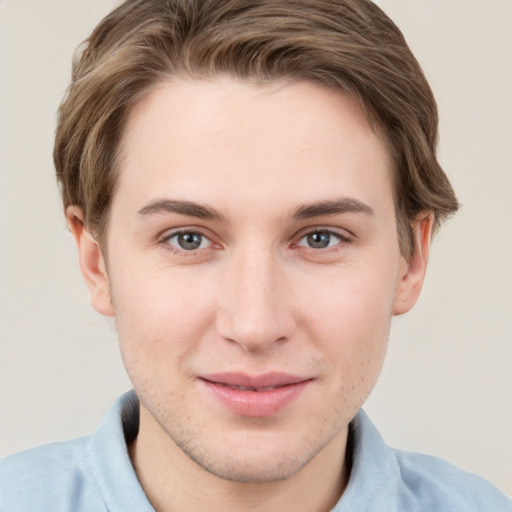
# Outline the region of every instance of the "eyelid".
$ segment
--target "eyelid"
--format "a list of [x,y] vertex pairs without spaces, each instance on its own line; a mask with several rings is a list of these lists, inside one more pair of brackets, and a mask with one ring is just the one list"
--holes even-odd
[[352,233],[345,229],[329,227],[321,226],[315,226],[313,227],[308,227],[300,230],[293,238],[298,241],[302,239],[306,236],[310,234],[317,233],[327,233],[333,235],[337,237],[343,242],[351,242],[356,237]]
[[168,228],[164,230],[158,236],[159,241],[164,241],[174,236],[185,233],[192,233],[199,234],[211,240],[212,236],[209,231],[201,227],[192,225],[190,226],[181,226],[173,228]]

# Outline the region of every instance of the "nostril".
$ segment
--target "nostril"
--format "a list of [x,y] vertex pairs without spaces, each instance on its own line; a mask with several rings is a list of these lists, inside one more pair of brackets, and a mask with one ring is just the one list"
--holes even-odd
[[286,336],[272,337],[262,335],[258,337],[246,337],[230,338],[229,341],[237,344],[242,347],[245,351],[249,352],[256,353],[267,350],[276,345],[286,342],[288,338]]

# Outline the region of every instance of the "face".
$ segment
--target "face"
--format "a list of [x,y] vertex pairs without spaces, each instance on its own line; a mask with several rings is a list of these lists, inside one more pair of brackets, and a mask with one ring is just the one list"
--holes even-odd
[[99,254],[96,268],[87,270],[93,305],[102,313],[115,315],[123,359],[141,403],[141,434],[161,439],[215,475],[231,480],[260,482],[282,479],[293,475],[330,448],[344,446],[348,425],[373,388],[383,362],[392,314],[403,312],[413,304],[424,272],[423,260],[412,264],[401,257],[398,245],[390,161],[386,149],[356,103],[350,98],[309,83],[275,83],[263,85],[221,79],[209,81],[178,81],[160,85],[139,104],[128,123],[123,143],[119,186],[114,196],[107,239],[109,264],[105,270]]

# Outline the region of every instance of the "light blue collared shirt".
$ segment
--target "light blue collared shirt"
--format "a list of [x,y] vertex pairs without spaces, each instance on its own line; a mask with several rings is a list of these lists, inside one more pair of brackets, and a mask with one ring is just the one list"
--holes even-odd
[[[0,461],[0,512],[154,512],[138,480],[127,451],[127,444],[136,436],[138,425],[138,400],[132,391],[124,395],[116,402],[92,436],[36,448],[6,457]],[[437,458],[395,450],[387,446],[364,412],[360,411],[351,424],[353,458],[349,485],[333,512],[512,512],[512,502],[489,483],[477,476],[464,472]]]

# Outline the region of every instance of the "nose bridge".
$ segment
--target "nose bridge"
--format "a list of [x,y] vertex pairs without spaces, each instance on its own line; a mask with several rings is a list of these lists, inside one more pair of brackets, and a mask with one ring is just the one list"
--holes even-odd
[[222,286],[223,290],[218,313],[218,331],[223,338],[237,343],[249,351],[257,351],[266,348],[274,342],[288,340],[293,330],[293,315],[287,299],[285,278],[281,262],[272,249],[262,247],[258,248],[245,246],[232,254],[226,274],[225,281]]

